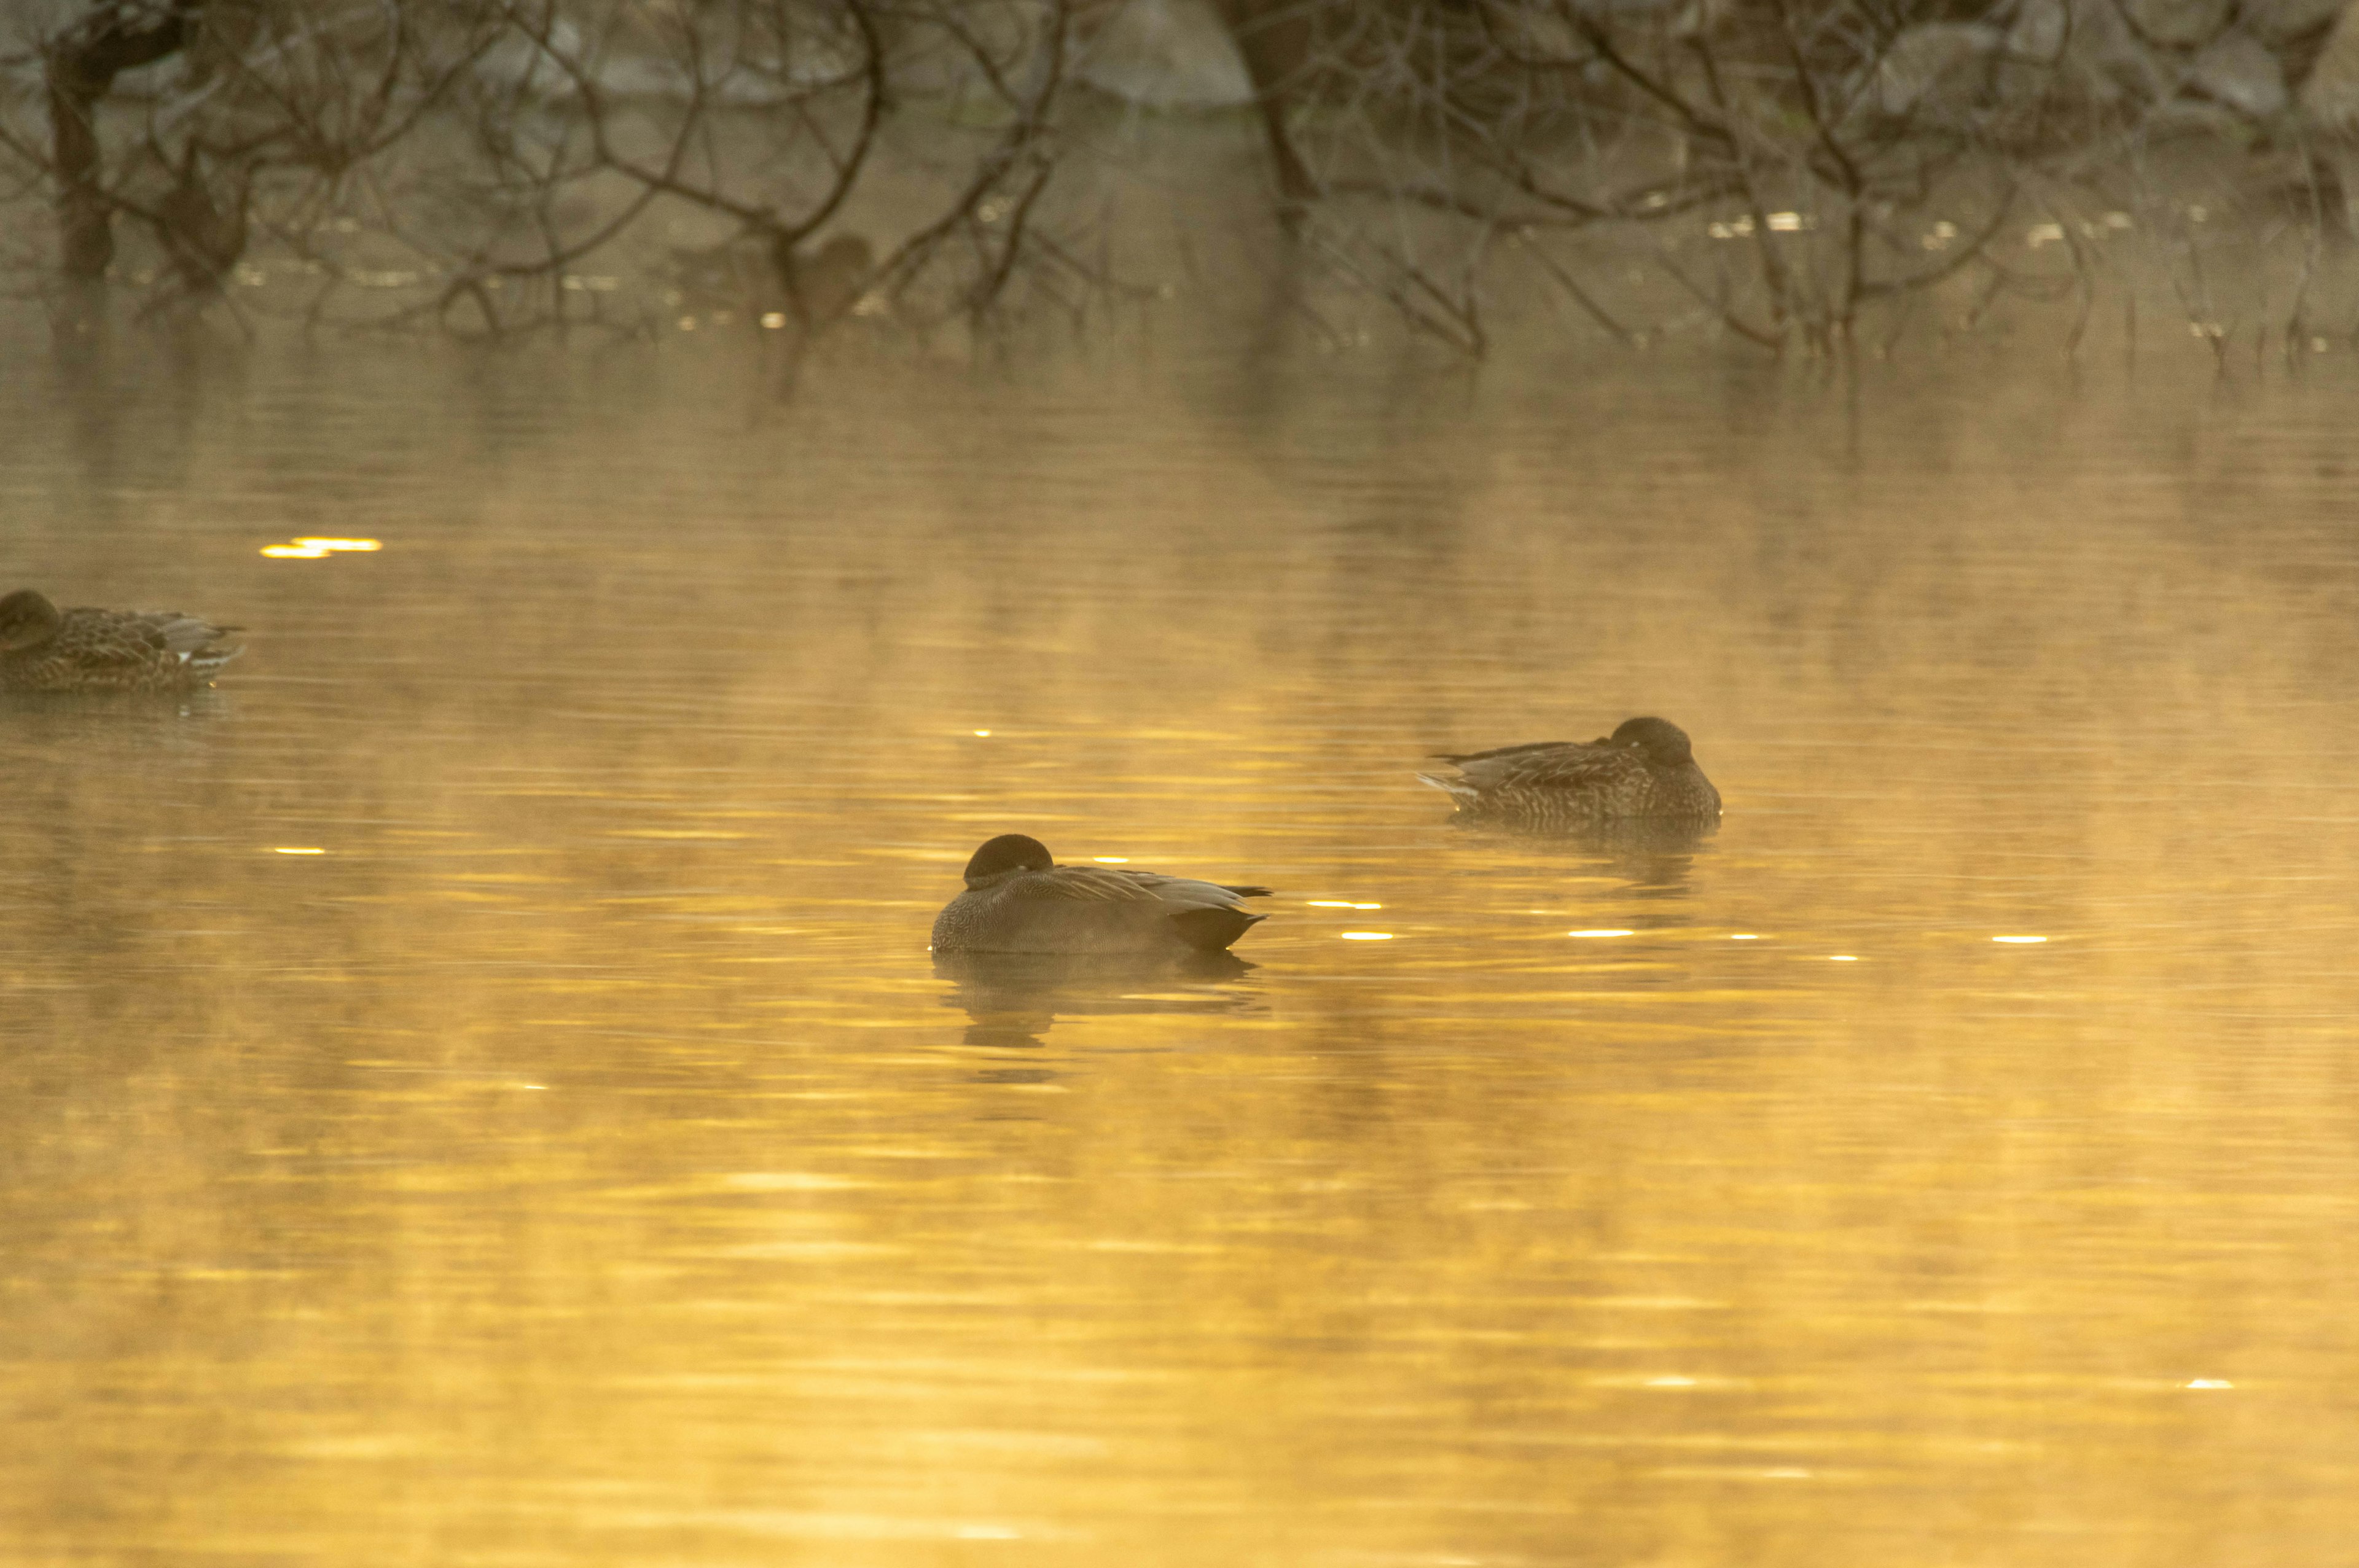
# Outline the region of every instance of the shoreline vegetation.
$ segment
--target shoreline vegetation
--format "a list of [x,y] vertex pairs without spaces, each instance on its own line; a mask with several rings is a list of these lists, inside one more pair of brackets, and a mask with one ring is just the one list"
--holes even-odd
[[1168,299],[1282,314],[1285,330],[1332,349],[1406,331],[1471,360],[1514,347],[1715,340],[1774,352],[1889,351],[1916,336],[2026,319],[2067,356],[2105,337],[2183,333],[2221,359],[2359,351],[2359,275],[2349,189],[2359,180],[2359,17],[2336,0],[102,0],[29,7],[0,43],[0,289],[47,307],[64,331],[112,319],[512,337],[576,330],[643,337],[713,330],[759,332],[796,350],[839,333],[966,346],[1038,330],[1081,330]]

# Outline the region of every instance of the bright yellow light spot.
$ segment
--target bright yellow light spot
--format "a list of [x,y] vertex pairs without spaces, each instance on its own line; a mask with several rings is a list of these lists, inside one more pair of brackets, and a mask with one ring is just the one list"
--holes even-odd
[[1767,226],[1772,232],[1801,232],[1805,226],[1805,221],[1802,215],[1797,212],[1785,211],[1767,214]]
[[381,542],[373,539],[300,536],[289,543],[262,547],[259,553],[266,557],[316,559],[335,552],[373,552],[382,549]]
[[1856,956],[1849,955],[1833,955],[1829,957],[1829,961],[1839,962],[1854,962],[1859,961]]
[[2233,1390],[2234,1386],[2232,1382],[2223,1379],[2194,1379],[2183,1385],[2186,1390]]
[[1343,939],[1360,941],[1381,941],[1393,939],[1394,934],[1384,932],[1364,932],[1355,931],[1340,933]]
[[1690,1377],[1673,1375],[1657,1377],[1647,1379],[1644,1386],[1651,1388],[1672,1389],[1692,1388],[1697,1386],[1697,1380]]
[[1111,864],[1128,864],[1131,858],[1122,857],[1098,856],[1092,859],[1099,863]]
[[1760,936],[1755,934],[1733,934],[1729,939],[1734,941],[1751,941],[1761,940]]
[[760,319],[760,325],[766,330],[781,330],[787,325],[787,318],[784,312],[773,312],[764,313]]
[[1619,928],[1602,928],[1571,931],[1568,933],[1569,936],[1582,938],[1606,938],[1630,935],[1635,934],[1634,930]]
[[316,847],[275,847],[273,852],[283,855],[311,856],[325,854],[324,849]]
[[2043,944],[2049,940],[2046,936],[2034,935],[2001,935],[1990,938],[1994,943],[2017,945],[2031,945]]
[[1359,910],[1371,910],[1383,908],[1380,903],[1360,903],[1338,900],[1306,900],[1308,906],[1326,908],[1346,908]]
[[994,732],[987,729],[979,729],[971,732],[977,738],[989,738]]

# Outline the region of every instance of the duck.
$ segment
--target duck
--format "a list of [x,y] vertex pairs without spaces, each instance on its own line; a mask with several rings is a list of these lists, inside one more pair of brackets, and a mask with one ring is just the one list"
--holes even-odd
[[182,693],[202,687],[227,664],[244,652],[242,645],[221,645],[230,630],[181,612],[75,608],[60,611],[45,595],[28,588],[0,596],[0,691],[64,693]]
[[1722,813],[1721,795],[1695,762],[1689,734],[1668,719],[1651,716],[1627,719],[1609,736],[1589,742],[1538,742],[1437,757],[1458,770],[1454,777],[1420,773],[1419,780],[1451,795],[1469,813],[1513,818],[1540,826],[1587,824],[1636,818],[1695,822],[1716,821]]
[[1221,953],[1266,916],[1244,910],[1241,900],[1271,895],[1265,886],[1221,884],[1114,866],[1058,865],[1040,840],[1009,832],[986,840],[970,859],[963,874],[966,890],[941,910],[931,929],[931,948],[938,953],[1122,954]]

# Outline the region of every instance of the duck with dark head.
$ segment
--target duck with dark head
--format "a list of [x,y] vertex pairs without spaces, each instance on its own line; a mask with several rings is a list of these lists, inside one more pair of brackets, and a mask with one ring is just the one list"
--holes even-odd
[[966,890],[942,909],[932,928],[931,944],[935,952],[1138,955],[1222,952],[1265,915],[1244,911],[1241,900],[1270,894],[1261,886],[1217,884],[1115,866],[1057,865],[1042,843],[1023,834],[1004,834],[981,845],[964,869]]

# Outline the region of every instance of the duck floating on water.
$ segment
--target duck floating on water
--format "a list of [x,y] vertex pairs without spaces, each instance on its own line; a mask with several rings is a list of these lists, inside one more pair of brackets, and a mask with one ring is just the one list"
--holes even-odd
[[966,891],[944,907],[932,927],[931,946],[937,953],[1126,954],[1222,952],[1265,915],[1245,912],[1240,901],[1271,894],[1268,887],[1220,884],[1111,866],[1056,865],[1045,845],[1023,834],[1004,834],[983,843],[964,868]]
[[1538,826],[1578,825],[1637,818],[1703,822],[1719,818],[1722,797],[1695,762],[1688,734],[1670,721],[1652,716],[1624,720],[1610,736],[1592,742],[1539,742],[1439,757],[1457,769],[1456,778],[1420,773],[1420,780],[1451,795],[1469,813],[1512,818]]
[[231,630],[178,611],[147,611],[77,608],[60,611],[48,598],[34,589],[19,589],[0,598],[0,691],[66,693],[179,693],[202,687],[244,648],[221,645],[221,639]]

